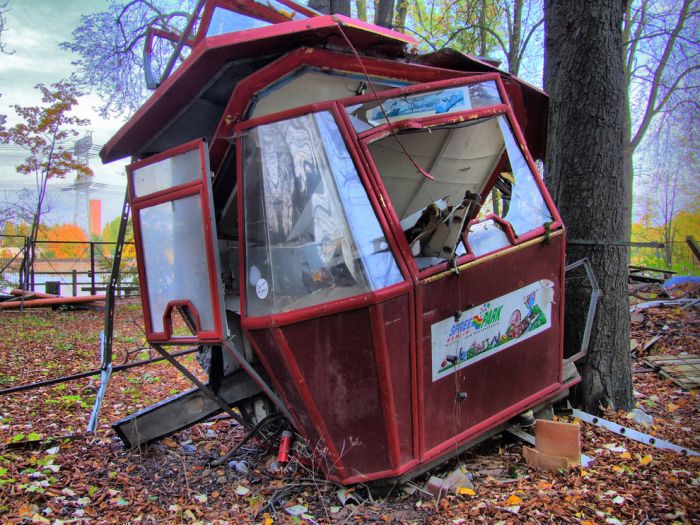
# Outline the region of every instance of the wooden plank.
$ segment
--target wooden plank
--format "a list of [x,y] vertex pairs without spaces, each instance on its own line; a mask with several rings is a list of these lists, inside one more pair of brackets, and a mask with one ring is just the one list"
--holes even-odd
[[691,354],[681,354],[677,355],[665,355],[649,356],[644,359],[645,363],[658,370],[661,376],[670,380],[682,388],[687,390],[691,390],[700,386],[700,356]]

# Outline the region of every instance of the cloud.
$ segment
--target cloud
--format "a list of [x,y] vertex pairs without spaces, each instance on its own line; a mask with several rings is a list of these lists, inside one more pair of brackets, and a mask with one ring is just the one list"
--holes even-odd
[[[76,58],[69,52],[60,48],[59,43],[70,40],[73,30],[79,25],[81,15],[100,11],[107,8],[107,0],[23,0],[10,2],[7,17],[7,30],[3,36],[8,48],[14,50],[14,54],[0,56],[0,114],[8,115],[8,125],[17,121],[11,105],[17,104],[22,106],[37,105],[41,102],[39,93],[34,87],[37,83],[50,84],[69,77],[73,71],[71,61]],[[74,114],[90,120],[90,125],[84,130],[92,130],[94,144],[104,144],[123,124],[123,120],[102,118],[94,109],[101,102],[94,94],[81,97]],[[124,162],[103,166],[97,157],[89,163],[96,174],[96,180],[123,185]],[[0,148],[0,177],[5,182],[18,179],[14,167],[17,162],[17,154],[12,154],[5,148]]]

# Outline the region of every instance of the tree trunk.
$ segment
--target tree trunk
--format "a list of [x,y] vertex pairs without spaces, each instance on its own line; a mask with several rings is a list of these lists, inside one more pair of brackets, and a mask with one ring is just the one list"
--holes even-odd
[[518,76],[520,64],[520,51],[522,35],[522,15],[524,3],[524,0],[515,0],[513,4],[513,18],[512,27],[509,36],[508,63],[509,72],[510,72]]
[[486,59],[488,52],[488,48],[487,43],[488,33],[486,27],[487,21],[486,14],[487,4],[487,0],[481,0],[479,8],[479,56]]
[[366,0],[356,0],[357,15],[358,19],[359,19],[366,22],[367,20],[367,13]]
[[396,10],[393,27],[397,30],[405,33],[406,25],[406,21],[408,6],[408,0],[399,0],[396,6]]
[[307,5],[311,8],[322,13],[327,14],[331,14],[331,0],[309,0]]
[[331,0],[331,10],[332,14],[341,14],[347,16],[351,16],[351,0]]
[[383,27],[392,28],[394,5],[394,0],[375,0],[375,14],[374,23]]
[[308,5],[311,8],[326,14],[340,14],[349,16],[351,15],[351,4],[350,0],[309,0]]
[[[630,218],[624,207],[628,181],[624,172],[625,126],[625,103],[621,29],[625,0],[592,0],[576,3],[565,0],[545,0],[546,37],[545,86],[550,95],[546,180],[567,227],[569,240],[596,240],[602,245],[569,244],[567,248],[570,263],[586,256],[590,260],[602,290],[587,356],[582,364],[583,383],[576,393],[576,402],[586,410],[595,412],[606,406],[626,410],[633,407],[629,342],[629,308],[627,294],[627,248],[606,243],[624,241]],[[580,345],[580,336],[585,318],[588,293],[579,280],[570,280],[567,287],[565,333],[565,343],[569,352]]]

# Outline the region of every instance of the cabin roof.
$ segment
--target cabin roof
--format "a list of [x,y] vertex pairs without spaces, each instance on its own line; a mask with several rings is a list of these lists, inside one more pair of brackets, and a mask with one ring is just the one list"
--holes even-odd
[[131,156],[143,157],[171,146],[173,134],[179,136],[184,129],[188,138],[203,137],[210,139],[225,109],[233,89],[239,81],[282,55],[304,46],[348,49],[343,32],[356,50],[367,55],[399,60],[420,65],[478,74],[498,72],[510,81],[520,85],[524,104],[519,109],[528,125],[523,127],[534,155],[538,157],[540,148],[543,152],[547,110],[547,97],[542,91],[500,70],[491,63],[448,49],[421,55],[406,47],[417,44],[412,37],[395,31],[340,15],[329,15],[273,24],[269,26],[213,36],[199,40],[183,63],[160,85],[146,102],[107,143],[99,153],[104,163]]
[[136,154],[144,143],[148,142],[174,119],[192,105],[199,105],[205,113],[216,111],[218,105],[222,112],[235,82],[284,53],[302,46],[322,46],[347,47],[339,26],[358,51],[371,52],[390,57],[403,56],[405,45],[417,43],[412,37],[397,32],[340,15],[314,17],[205,38],[194,47],[191,53],[175,71],[157,89],[146,102],[109,141],[99,154],[105,163]]

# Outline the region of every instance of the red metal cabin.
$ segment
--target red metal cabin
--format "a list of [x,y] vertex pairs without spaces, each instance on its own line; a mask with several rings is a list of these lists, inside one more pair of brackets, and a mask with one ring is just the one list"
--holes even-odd
[[[102,150],[105,163],[128,155],[138,158],[128,169],[145,323],[149,342],[164,344],[200,344],[211,349],[223,344],[229,349],[227,374],[253,363],[261,374],[252,376],[262,390],[254,402],[238,406],[253,421],[278,406],[311,447],[325,449],[329,477],[345,484],[410,475],[492,434],[521,412],[559,397],[579,379],[564,375],[562,344],[565,230],[532,158],[543,158],[547,103],[544,93],[480,60],[447,50],[426,55],[415,54],[408,36],[342,16],[322,16],[288,1],[219,0],[201,2],[185,37],[153,33],[151,37],[177,39],[191,51],[137,113]],[[191,320],[192,334],[173,333],[171,315],[180,308]]]

